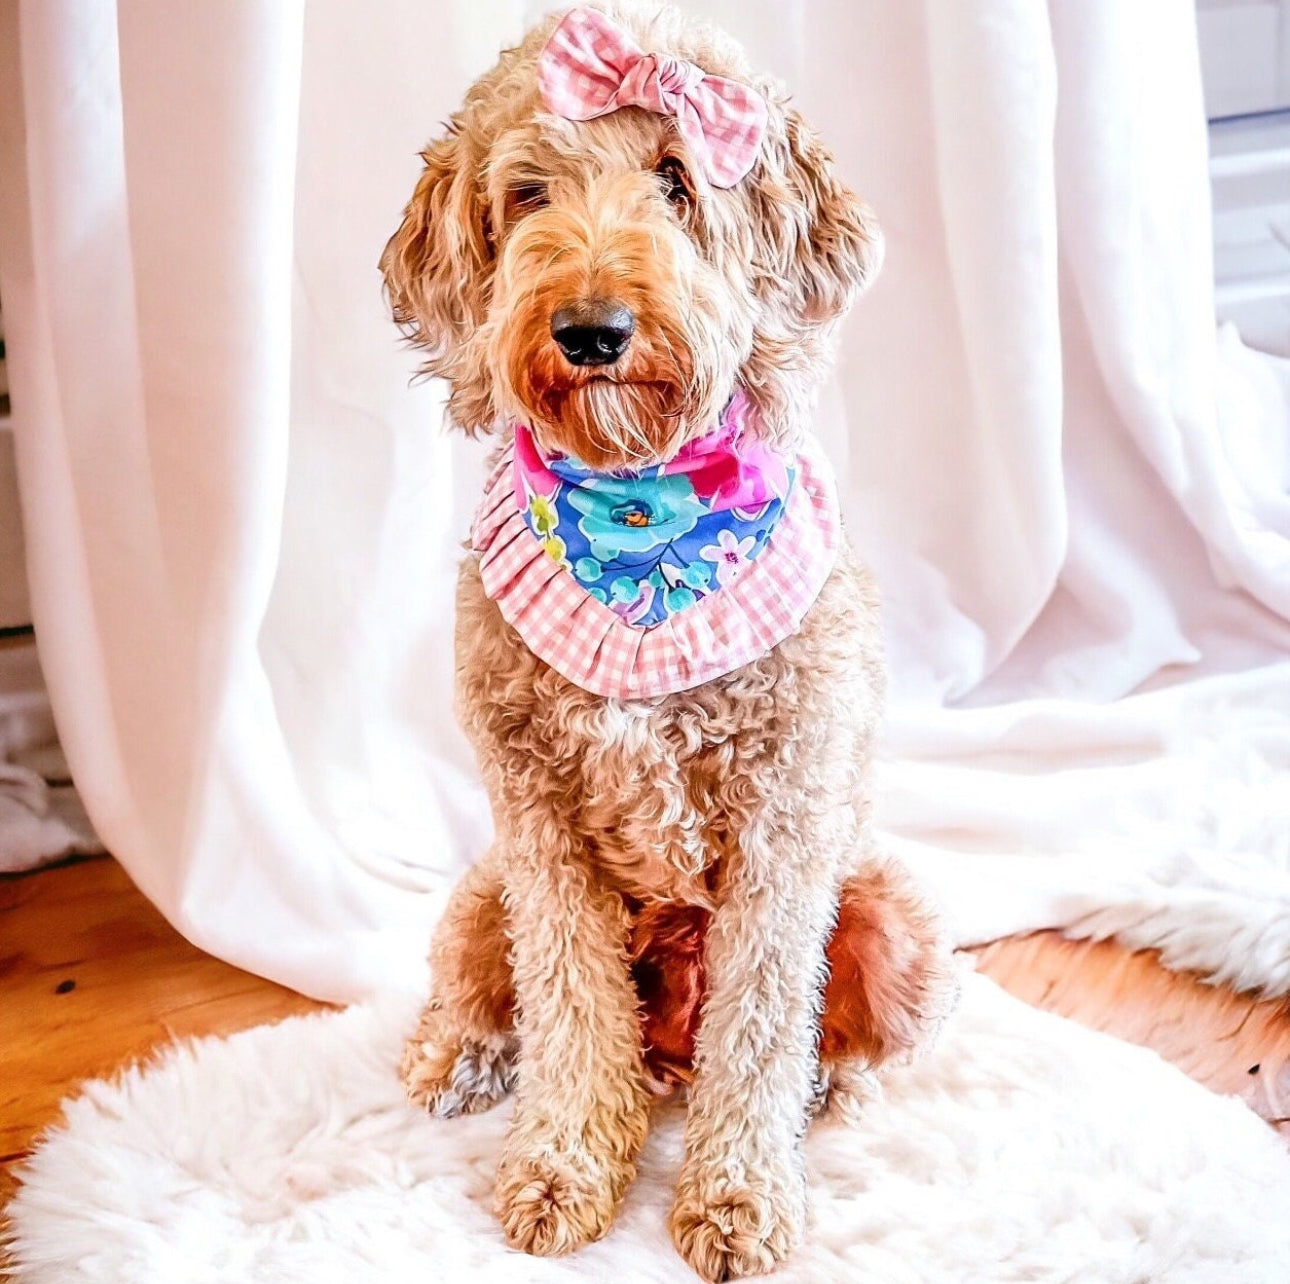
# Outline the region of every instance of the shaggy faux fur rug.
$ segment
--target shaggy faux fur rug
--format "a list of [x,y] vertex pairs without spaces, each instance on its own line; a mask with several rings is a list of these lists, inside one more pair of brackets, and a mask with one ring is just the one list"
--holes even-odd
[[[355,1009],[343,1014],[308,1017],[182,1048],[112,1084],[90,1083],[34,1157],[10,1213],[21,1284],[404,1284],[413,1281],[680,1281],[692,1277],[672,1249],[663,1224],[680,1158],[681,1114],[675,1106],[659,1109],[638,1178],[608,1239],[564,1260],[527,1259],[506,1249],[490,1210],[492,1175],[510,1107],[467,1120],[433,1121],[404,1105],[394,1069],[407,1010]],[[827,1121],[814,1125],[806,1142],[814,1218],[807,1243],[777,1279],[872,1284],[1002,1284],[1010,1280],[1096,1284],[1281,1284],[1290,1277],[1290,1157],[1274,1134],[1238,1102],[1213,1096],[1152,1055],[1026,1007],[972,975],[961,1007],[933,1054],[893,1076],[859,1128]]]

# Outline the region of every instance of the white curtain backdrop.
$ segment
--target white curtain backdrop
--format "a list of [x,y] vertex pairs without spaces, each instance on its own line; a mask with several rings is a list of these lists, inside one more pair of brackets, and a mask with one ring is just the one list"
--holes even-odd
[[[165,0],[2,0],[0,266],[34,610],[44,669],[67,754],[101,837],[177,927],[205,949],[315,995],[347,999],[417,975],[428,929],[456,875],[487,843],[490,819],[469,753],[451,718],[451,581],[482,470],[480,449],[441,432],[441,389],[407,382],[414,365],[383,309],[375,263],[418,173],[417,154],[477,75],[541,8],[499,0],[271,0],[177,5]],[[839,469],[849,526],[884,584],[894,687],[883,760],[881,814],[894,846],[934,879],[963,942],[1048,924],[1165,946],[1169,959],[1273,990],[1290,986],[1290,374],[1213,327],[1206,150],[1192,7],[1186,0],[983,0],[969,5],[901,0],[708,0],[690,6],[726,25],[793,88],[887,228],[888,266],[850,324],[818,425]]]

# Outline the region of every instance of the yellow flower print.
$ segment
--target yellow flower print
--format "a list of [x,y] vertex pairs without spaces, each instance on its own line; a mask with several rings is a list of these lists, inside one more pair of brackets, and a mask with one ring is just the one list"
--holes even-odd
[[547,555],[563,568],[568,569],[569,565],[567,558],[567,546],[563,539],[555,535],[548,535],[542,539],[542,546]]
[[548,497],[534,492],[529,498],[529,511],[533,519],[533,526],[538,534],[555,538],[563,551],[563,542],[553,535],[559,519],[553,497]]

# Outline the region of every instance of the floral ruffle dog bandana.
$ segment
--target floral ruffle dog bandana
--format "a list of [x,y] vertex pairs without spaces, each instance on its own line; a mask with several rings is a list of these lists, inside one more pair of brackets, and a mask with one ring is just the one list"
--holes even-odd
[[751,406],[738,394],[715,432],[692,443],[673,462],[629,476],[596,475],[567,459],[543,460],[526,430],[519,429],[498,450],[472,525],[471,540],[482,588],[533,654],[578,687],[604,697],[635,699],[667,696],[719,678],[761,658],[799,629],[837,562],[842,536],[832,470],[816,439],[806,432],[791,455],[778,454],[759,444]]
[[515,428],[514,465],[515,499],[529,527],[551,559],[571,573],[584,590],[635,628],[649,628],[729,585],[761,554],[783,513],[795,480],[795,470],[782,456],[744,432],[745,397],[733,398],[716,430],[690,442],[670,462],[635,472],[596,473],[572,457],[543,458],[527,426]]

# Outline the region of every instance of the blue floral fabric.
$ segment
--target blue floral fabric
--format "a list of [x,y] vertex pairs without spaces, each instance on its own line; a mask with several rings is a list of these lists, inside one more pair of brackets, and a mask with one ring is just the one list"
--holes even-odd
[[675,461],[635,473],[595,473],[573,457],[541,458],[527,432],[516,434],[516,493],[525,521],[548,555],[576,578],[586,591],[635,626],[648,629],[733,581],[764,549],[784,509],[794,478],[794,468],[756,443],[741,448],[737,434],[724,429],[694,444]]

